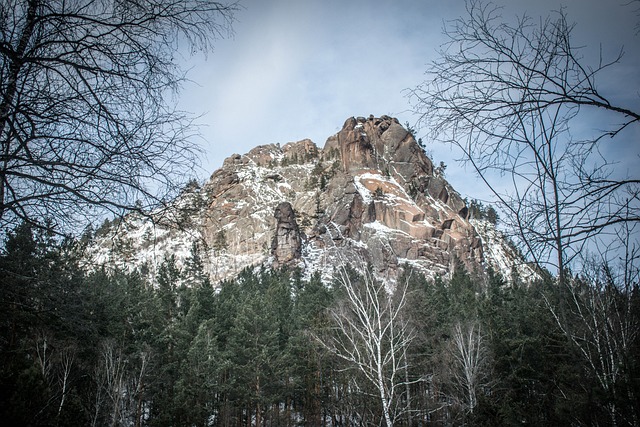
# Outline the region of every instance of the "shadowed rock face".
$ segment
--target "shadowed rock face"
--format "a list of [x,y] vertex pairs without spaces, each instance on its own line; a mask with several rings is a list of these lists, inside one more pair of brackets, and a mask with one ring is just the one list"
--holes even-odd
[[[406,263],[430,276],[448,274],[456,259],[470,270],[482,270],[487,262],[483,241],[468,217],[468,209],[460,196],[435,169],[414,138],[394,117],[348,118],[339,132],[328,138],[322,150],[308,139],[284,144],[259,145],[246,154],[230,156],[197,193],[185,194],[175,205],[187,205],[187,199],[198,201],[185,218],[190,224],[180,236],[173,232],[154,229],[152,250],[188,253],[190,243],[199,239],[205,252],[202,256],[214,282],[233,276],[246,267],[269,262],[276,267],[284,266],[301,267],[307,275],[319,270],[328,280],[333,269],[344,263],[370,264],[378,277],[394,280]],[[213,250],[222,230],[226,238],[225,250]],[[489,258],[489,265],[511,263],[509,259],[498,262]],[[489,255],[500,253],[493,244]],[[162,254],[154,254],[155,259],[162,259]]]
[[301,255],[302,239],[292,206],[289,202],[282,202],[275,208],[274,216],[277,221],[274,235],[271,247],[271,253],[274,258],[273,264],[275,268],[290,264],[294,261],[298,261]]
[[420,175],[429,176],[433,175],[433,164],[418,145],[412,135],[394,118],[384,116],[377,118],[371,116],[367,119],[362,117],[346,119],[341,131],[327,140],[324,150],[326,152],[332,149],[339,149],[344,170],[351,172],[364,169],[377,169],[402,176],[406,178]]

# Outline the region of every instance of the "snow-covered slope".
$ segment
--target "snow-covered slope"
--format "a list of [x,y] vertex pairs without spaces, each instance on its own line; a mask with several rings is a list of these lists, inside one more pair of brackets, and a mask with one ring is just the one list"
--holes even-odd
[[98,264],[113,264],[130,267],[145,265],[152,276],[166,256],[173,255],[181,267],[195,250],[203,260],[207,272],[214,282],[233,276],[245,267],[265,264],[298,267],[308,276],[317,271],[327,280],[340,265],[347,263],[372,267],[376,276],[393,283],[406,264],[429,276],[448,275],[457,261],[475,271],[490,266],[509,278],[515,265],[521,278],[530,278],[535,274],[505,242],[503,236],[487,223],[469,220],[467,207],[459,195],[433,167],[410,133],[391,117],[348,118],[340,132],[330,137],[322,150],[308,139],[281,146],[277,144],[257,146],[247,154],[230,156],[203,186],[192,185],[179,196],[169,208],[146,217],[131,215],[99,236],[89,248],[89,259]]

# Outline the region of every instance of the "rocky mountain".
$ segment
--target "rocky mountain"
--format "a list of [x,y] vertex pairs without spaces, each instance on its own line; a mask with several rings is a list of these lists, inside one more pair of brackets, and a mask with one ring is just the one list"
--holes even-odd
[[491,224],[471,219],[465,202],[444,178],[441,168],[436,168],[418,144],[413,135],[393,117],[349,117],[338,133],[329,137],[321,150],[309,139],[283,145],[275,144],[258,146],[244,155],[235,154],[228,158],[203,186],[193,185],[186,188],[168,211],[153,213],[148,217],[131,215],[102,233],[90,248],[90,256],[95,262],[122,264],[128,266],[146,264],[152,273],[167,255],[174,254],[179,265],[184,263],[196,248],[213,282],[234,276],[244,267],[262,265],[300,267],[307,276],[317,271],[327,280],[340,265],[350,263],[359,266],[370,265],[376,276],[392,283],[407,264],[429,276],[449,274],[456,259],[472,271],[490,266],[509,278],[514,267],[522,278],[535,275]]

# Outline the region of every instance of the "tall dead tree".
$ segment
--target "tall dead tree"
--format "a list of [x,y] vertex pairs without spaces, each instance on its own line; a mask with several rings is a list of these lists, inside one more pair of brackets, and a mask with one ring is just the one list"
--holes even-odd
[[5,0],[0,3],[0,221],[2,228],[23,222],[60,231],[82,219],[110,211],[117,213],[156,205],[184,179],[184,171],[195,164],[197,150],[191,116],[175,108],[175,96],[186,76],[178,64],[181,54],[210,51],[213,41],[229,31],[236,5],[204,0]]

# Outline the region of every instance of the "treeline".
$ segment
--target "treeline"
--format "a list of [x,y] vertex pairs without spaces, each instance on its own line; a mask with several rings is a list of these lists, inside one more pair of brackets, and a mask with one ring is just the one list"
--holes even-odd
[[[237,278],[214,288],[204,273],[196,247],[183,269],[169,256],[151,281],[146,271],[82,271],[77,242],[62,242],[24,226],[9,233],[0,260],[2,288],[0,318],[0,417],[6,425],[109,426],[217,426],[378,425],[385,423],[385,410],[395,425],[638,425],[640,386],[638,326],[640,306],[637,282],[624,287],[609,270],[591,281],[576,278],[571,288],[561,289],[550,279],[526,287],[518,281],[508,285],[494,273],[476,275],[457,269],[450,279],[429,280],[410,272],[399,280],[394,294],[372,292],[374,284],[348,269],[329,287],[316,276],[304,281],[298,271],[246,270]],[[382,360],[378,369],[383,384],[394,384],[393,395],[384,400],[364,369],[335,350],[337,342],[345,349],[359,345],[337,321],[357,313],[353,296],[368,295],[385,307],[398,307],[396,318],[381,316],[381,321],[402,323],[404,339],[397,349],[380,333],[382,351],[403,360],[391,368]],[[375,309],[375,304],[362,303],[362,314]],[[366,349],[353,348],[355,354],[366,354]],[[352,292],[350,286],[359,287],[364,293]],[[398,302],[401,288],[407,297]]]
[[471,201],[465,198],[465,205],[468,206],[469,216],[470,219],[483,220],[487,221],[495,225],[497,224],[499,217],[494,207],[490,205],[486,205],[479,201],[475,199],[471,199]]

